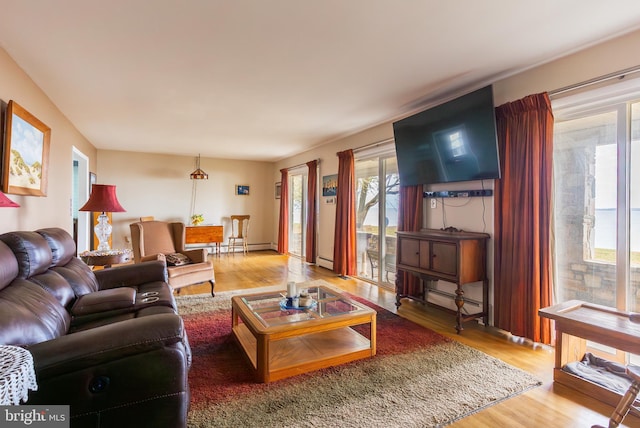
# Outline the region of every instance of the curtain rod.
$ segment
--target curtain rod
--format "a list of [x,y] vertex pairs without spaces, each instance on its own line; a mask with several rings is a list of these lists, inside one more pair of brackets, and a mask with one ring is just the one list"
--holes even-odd
[[[307,165],[306,161],[305,163],[300,164],[285,168],[288,170],[291,170],[297,168],[302,167]],[[315,160],[319,163],[317,164],[319,164],[321,160],[319,159],[312,159]]]
[[635,73],[640,72],[640,66],[636,66],[591,79],[575,84],[570,85],[547,92],[549,96],[554,96],[571,91],[579,89],[610,80],[617,79],[624,79],[627,75]]
[[356,153],[370,148],[389,143],[395,140],[393,139],[395,138],[389,138],[384,140],[373,143],[360,147],[353,149],[353,152]]

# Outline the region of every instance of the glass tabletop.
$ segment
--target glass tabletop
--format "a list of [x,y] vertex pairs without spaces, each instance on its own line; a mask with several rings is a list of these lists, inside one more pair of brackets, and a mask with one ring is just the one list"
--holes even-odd
[[242,296],[241,300],[253,313],[256,317],[265,327],[269,327],[317,319],[322,319],[372,310],[367,307],[351,300],[340,292],[326,287],[307,287],[309,296],[314,300],[313,304],[305,308],[291,309],[286,309],[281,305],[285,299],[284,295],[277,292],[266,294]]

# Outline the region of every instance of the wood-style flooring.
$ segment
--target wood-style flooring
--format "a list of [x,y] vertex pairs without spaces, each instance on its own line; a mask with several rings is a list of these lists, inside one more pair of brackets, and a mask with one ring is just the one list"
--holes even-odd
[[[210,256],[214,263],[217,292],[262,287],[281,283],[285,290],[287,281],[302,281],[322,279],[346,291],[363,297],[389,310],[415,322],[522,369],[532,374],[542,381],[543,385],[469,416],[451,425],[455,428],[460,427],[539,427],[586,428],[596,424],[606,426],[613,408],[574,390],[553,383],[552,372],[554,361],[554,351],[551,347],[532,344],[509,336],[490,327],[486,328],[474,322],[467,323],[461,335],[456,334],[454,317],[449,313],[413,302],[407,301],[396,311],[394,292],[357,279],[342,279],[330,270],[310,265],[294,257],[284,256],[272,251],[258,251],[243,255],[239,253],[230,255]],[[180,295],[208,293],[210,289],[208,283],[182,288]],[[640,427],[640,419],[629,414],[620,427]]]

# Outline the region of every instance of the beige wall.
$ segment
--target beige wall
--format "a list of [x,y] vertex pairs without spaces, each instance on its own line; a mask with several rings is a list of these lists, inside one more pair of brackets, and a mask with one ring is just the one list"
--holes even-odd
[[[640,65],[640,30],[633,33],[595,46],[496,82],[484,82],[484,84],[493,84],[495,106],[522,98],[528,95],[557,89],[621,70]],[[493,196],[484,198],[454,199],[445,199],[444,217],[439,199],[437,209],[431,209],[425,200],[425,211],[424,226],[430,228],[453,226],[464,230],[489,233],[493,238],[494,222]],[[279,176],[278,170],[316,158],[321,159],[320,176],[337,173],[337,151],[364,146],[393,137],[392,121],[360,133],[342,139],[277,163],[274,178]],[[335,219],[335,205],[325,205],[321,198],[319,215],[318,248],[318,256],[333,260],[333,238]],[[481,189],[483,184],[485,189],[493,189],[493,181],[481,181],[425,186],[425,190],[462,190]],[[490,284],[490,304],[492,313],[493,289],[493,242],[490,240],[488,261]],[[274,204],[274,218],[277,223],[278,207]],[[277,224],[273,229],[275,242],[277,240]]]
[[[275,200],[275,182],[271,180],[273,168],[272,163],[223,159],[201,158],[201,168],[209,174],[209,180],[190,180],[189,175],[195,168],[195,157],[99,150],[98,155],[97,183],[117,185],[117,197],[126,212],[113,214],[113,230],[112,235],[114,248],[131,248],[127,240],[130,236],[129,224],[144,216],[152,216],[160,220],[189,222],[192,197],[195,185],[195,213],[204,214],[205,224],[225,225],[225,237],[230,233],[229,216],[233,214],[251,214],[249,244],[262,247],[272,245],[273,210],[265,208],[272,206]],[[235,195],[235,185],[250,185],[250,193],[247,197]]]
[[0,233],[15,230],[32,230],[45,227],[61,227],[71,232],[73,225],[71,210],[72,180],[72,147],[76,147],[89,158],[93,170],[95,166],[96,150],[75,128],[49,99],[9,56],[4,50],[0,48],[0,101],[3,124],[7,103],[12,99],[52,129],[51,133],[47,197],[7,195],[10,199],[20,204],[21,208],[0,208]]
[[[0,209],[0,231],[55,226],[71,229],[70,201],[71,193],[71,150],[74,145],[90,157],[92,171],[97,171],[99,183],[118,185],[118,196],[128,213],[115,214],[114,246],[124,245],[128,232],[128,223],[145,214],[187,221],[191,200],[192,184],[187,175],[194,167],[193,156],[168,156],[108,151],[96,152],[92,145],[82,137],[45,95],[4,51],[0,49],[0,99],[4,108],[9,100],[14,99],[52,128],[48,198],[9,196],[23,207],[16,209]],[[251,242],[277,243],[278,201],[273,196],[275,182],[280,181],[279,169],[307,162],[312,159],[320,159],[320,176],[335,174],[337,170],[336,151],[360,147],[393,137],[391,121],[273,164],[202,158],[202,166],[210,175],[208,182],[199,182],[197,211],[204,213],[208,223],[223,223],[228,215],[241,211],[254,215]],[[496,105],[515,100],[530,94],[547,91],[640,64],[640,32],[635,32],[502,80],[493,83]],[[468,201],[451,201],[446,208],[446,225],[493,234],[493,198],[474,198]],[[333,256],[333,228],[335,220],[335,205],[327,205],[321,197],[319,208],[319,256],[331,260]],[[443,227],[441,206],[434,210],[426,207],[425,227]],[[480,188],[479,182],[434,186],[428,190]],[[233,189],[234,184],[247,184],[251,186],[251,195],[247,197],[234,196]],[[491,183],[485,182],[485,187],[492,188]]]

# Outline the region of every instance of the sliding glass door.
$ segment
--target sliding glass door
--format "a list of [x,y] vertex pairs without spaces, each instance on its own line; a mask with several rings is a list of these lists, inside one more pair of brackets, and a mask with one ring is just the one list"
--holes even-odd
[[356,214],[358,271],[358,276],[389,288],[393,288],[395,281],[396,236],[399,200],[399,179],[396,159],[394,155],[378,156],[366,159],[356,159],[355,167],[356,171],[356,199],[357,209]]
[[306,220],[307,180],[307,173],[300,170],[295,170],[289,172],[289,229],[289,254],[304,258],[305,252],[306,228]]
[[573,117],[556,119],[554,156],[556,264],[557,268],[557,301],[577,299],[625,310],[640,311],[640,183],[640,151],[638,147],[640,136],[640,103],[621,103]]
[[[585,103],[582,109],[579,103],[565,109],[554,107],[555,122],[554,137],[554,228],[555,303],[576,299],[607,306],[621,310],[640,312],[640,103],[637,99],[625,100],[618,97],[610,103],[606,98]],[[591,343],[592,351],[613,354],[601,356],[623,362],[635,359]]]

